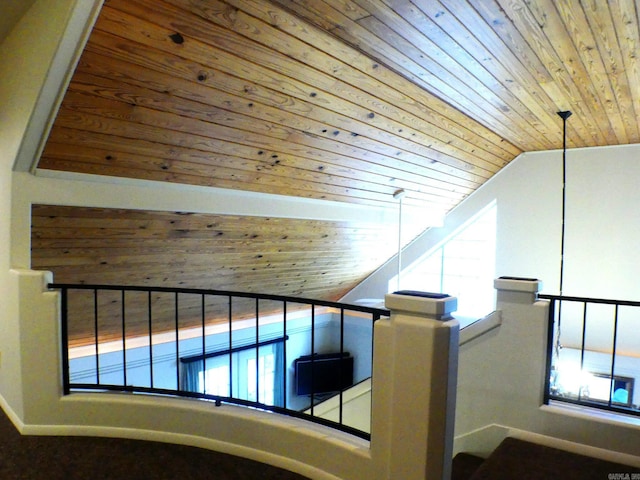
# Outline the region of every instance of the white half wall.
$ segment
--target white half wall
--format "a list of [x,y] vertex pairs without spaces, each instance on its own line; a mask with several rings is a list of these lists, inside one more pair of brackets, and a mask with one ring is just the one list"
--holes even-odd
[[47,290],[50,275],[45,272],[12,269],[10,277],[18,296],[20,336],[19,353],[23,361],[20,373],[22,401],[18,412],[4,392],[0,392],[0,405],[23,434],[46,435],[87,435],[128,438],[184,444],[244,457],[293,471],[316,480],[375,478],[369,442],[345,433],[300,419],[226,404],[216,408],[211,402],[144,395],[99,393],[78,393],[62,396],[62,371],[59,292]]
[[[377,385],[371,406],[372,442],[300,419],[224,404],[218,407],[209,402],[144,395],[108,393],[62,395],[62,368],[60,310],[60,293],[47,289],[50,273],[15,269],[10,272],[10,280],[18,294],[20,338],[22,411],[18,413],[1,393],[0,404],[23,434],[54,434],[111,436],[180,443],[242,456],[297,472],[315,480],[359,480],[363,478],[378,480],[448,478],[443,472],[450,472],[458,335],[458,322],[433,320],[434,312],[418,305],[416,299],[386,300],[393,316],[375,322],[376,344],[372,382]],[[424,388],[423,381],[435,387],[433,391]],[[438,310],[434,313],[442,318],[443,312]]]

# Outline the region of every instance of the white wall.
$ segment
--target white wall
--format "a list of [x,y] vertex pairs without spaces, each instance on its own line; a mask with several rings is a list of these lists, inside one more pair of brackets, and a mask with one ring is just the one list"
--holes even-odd
[[[636,280],[640,266],[640,208],[640,191],[637,187],[637,180],[640,176],[640,145],[619,146],[569,150],[567,154],[566,225],[565,268],[563,294],[570,295],[635,300],[640,300],[640,283]],[[555,294],[559,292],[562,189],[562,151],[524,153],[446,216],[444,227],[429,229],[403,251],[402,260],[405,267],[435,246],[493,200],[498,201],[496,274],[538,278],[544,281],[544,293]],[[343,301],[354,301],[361,298],[381,298],[387,291],[387,282],[396,272],[396,259],[392,260],[346,296]]]

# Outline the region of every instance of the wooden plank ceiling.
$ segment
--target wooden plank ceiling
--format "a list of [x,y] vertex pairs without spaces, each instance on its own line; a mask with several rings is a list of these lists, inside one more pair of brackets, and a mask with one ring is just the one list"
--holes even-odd
[[[225,188],[359,204],[362,208],[398,205],[392,193],[404,188],[406,205],[447,212],[522,152],[562,147],[562,122],[555,112],[570,109],[574,114],[568,121],[568,147],[637,143],[639,139],[640,83],[638,12],[634,0],[591,1],[512,0],[107,0],[77,66],[38,164],[38,168]],[[243,289],[337,299],[393,254],[394,232],[388,228],[313,221],[140,212],[39,207],[34,210],[34,267],[53,270],[57,281],[145,283]],[[175,261],[175,248],[191,258]],[[144,247],[134,245],[144,237]]]

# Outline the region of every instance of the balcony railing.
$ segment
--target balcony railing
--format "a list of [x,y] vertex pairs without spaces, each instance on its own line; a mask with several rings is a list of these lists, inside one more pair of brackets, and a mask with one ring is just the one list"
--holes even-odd
[[546,405],[552,400],[632,415],[640,415],[639,403],[640,397],[635,387],[636,380],[640,375],[639,346],[636,340],[640,318],[640,302],[548,295],[539,295],[539,298],[550,300],[545,397]]
[[[371,375],[373,322],[390,314],[387,310],[304,298],[226,291],[153,287],[97,285],[77,285],[53,283],[48,286],[61,292],[63,387],[65,395],[78,391],[116,391],[177,396],[209,400],[218,405],[228,403],[257,408],[313,421],[369,440],[370,435],[347,424],[342,415],[342,393],[350,386],[345,382],[347,378],[355,383]],[[340,414],[337,422],[314,416],[314,406],[334,395],[340,397]],[[338,360],[329,374],[329,388],[323,380],[327,373],[323,368],[325,358],[349,358],[355,355],[356,371],[345,371],[353,364]],[[306,385],[300,386],[302,371],[296,363],[304,363],[306,367]]]

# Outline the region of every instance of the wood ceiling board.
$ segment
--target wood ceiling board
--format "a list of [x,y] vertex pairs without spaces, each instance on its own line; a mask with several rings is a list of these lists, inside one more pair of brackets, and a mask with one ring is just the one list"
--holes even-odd
[[[341,156],[338,166],[345,168],[344,163],[349,162],[350,171],[355,172],[354,177],[347,177],[347,179],[358,178],[359,171],[366,175],[378,169],[387,181],[384,190],[385,194],[390,195],[400,187],[410,192],[415,191],[418,198],[413,200],[427,204],[433,200],[437,205],[438,201],[432,195],[438,195],[437,191],[427,192],[429,196],[420,198],[422,189],[417,186],[422,183],[429,187],[430,182],[439,182],[436,188],[443,186],[444,196],[451,196],[451,191],[455,193],[456,198],[453,203],[449,199],[445,203],[445,208],[449,208],[467,194],[469,190],[475,188],[492,175],[509,160],[495,157],[492,161],[493,154],[486,155],[487,160],[476,157],[477,167],[470,162],[457,159],[466,156],[469,152],[460,152],[451,141],[441,142],[443,152],[433,148],[433,140],[428,146],[414,142],[408,142],[407,139],[392,133],[396,130],[403,130],[402,126],[392,125],[388,126],[385,134],[380,135],[380,141],[372,137],[376,134],[376,130],[368,126],[368,124],[358,119],[356,124],[357,114],[350,112],[341,113],[336,116],[334,111],[334,118],[340,118],[339,125],[329,125],[323,121],[329,118],[328,114],[333,111],[324,108],[324,118],[313,119],[315,123],[311,120],[307,120],[306,128],[300,129],[299,115],[293,112],[288,116],[274,106],[281,102],[280,99],[267,106],[262,102],[251,102],[255,108],[248,107],[247,102],[242,100],[237,94],[242,92],[239,87],[239,82],[235,89],[235,96],[231,97],[226,91],[227,100],[221,101],[219,105],[232,108],[233,112],[222,109],[217,116],[225,125],[215,123],[211,128],[208,122],[213,116],[209,109],[204,113],[198,112],[199,102],[193,104],[188,108],[171,96],[173,104],[173,115],[179,116],[180,120],[167,117],[168,113],[157,103],[169,102],[169,98],[166,94],[167,91],[178,92],[174,85],[169,88],[161,88],[156,94],[164,93],[166,98],[162,99],[156,96],[154,99],[153,108],[148,107],[150,111],[145,116],[143,108],[139,103],[134,103],[135,107],[129,102],[124,108],[115,106],[111,109],[102,110],[100,115],[106,115],[105,119],[92,117],[88,112],[95,112],[101,99],[91,100],[87,106],[78,101],[77,91],[89,92],[98,90],[103,95],[114,96],[123,104],[134,98],[139,99],[139,96],[118,92],[116,87],[112,84],[110,89],[104,84],[108,81],[114,82],[113,78],[104,77],[102,81],[96,81],[97,85],[91,85],[87,84],[88,74],[82,70],[82,65],[96,65],[96,59],[89,58],[93,49],[91,40],[87,48],[88,61],[82,59],[78,71],[77,78],[72,82],[68,97],[63,104],[56,127],[52,133],[51,140],[60,143],[62,139],[56,137],[55,133],[60,131],[59,128],[64,128],[72,125],[77,128],[79,124],[90,133],[104,133],[117,136],[124,135],[125,130],[130,138],[159,144],[161,137],[170,138],[171,134],[167,136],[160,132],[167,129],[175,136],[179,134],[181,138],[176,145],[185,148],[193,148],[196,144],[199,148],[205,145],[212,150],[216,150],[223,143],[227,145],[241,145],[253,149],[261,147],[265,149],[260,151],[277,151],[272,141],[288,141],[284,155],[294,156],[298,159],[311,156],[311,162],[327,162],[326,169],[331,169],[334,158],[332,154]],[[105,7],[107,14],[103,15],[97,24],[94,33],[99,40],[97,33],[106,30],[115,31],[120,35],[135,35],[131,32],[141,31],[145,33],[135,38],[141,42],[147,42],[147,48],[158,47],[158,42],[154,43],[149,37],[161,39],[165,41],[159,43],[162,52],[168,50],[174,51],[176,47],[184,47],[180,49],[180,54],[184,57],[185,45],[196,43],[195,41],[186,41],[180,45],[176,45],[166,39],[168,34],[171,30],[167,29],[153,35],[148,33],[159,29],[151,24],[145,24],[146,28],[140,29],[130,28],[133,26],[131,17],[124,13],[114,12],[108,13],[113,5],[118,5],[122,8],[131,11],[136,11],[137,7],[130,2],[120,5],[116,2],[112,1]],[[161,171],[153,164],[153,173],[148,174],[151,178],[172,181],[188,181],[198,184],[212,185],[215,181],[208,175],[202,175],[207,181],[198,181],[185,175],[173,175],[166,170],[171,170],[171,166],[166,164],[160,166]],[[73,169],[74,164],[59,158],[52,159],[48,156],[45,149],[42,166],[53,169]],[[357,198],[357,179],[347,191],[335,192],[335,185],[333,195],[344,194],[340,196],[330,196],[329,198],[349,201],[350,196],[356,198],[355,202],[363,200]],[[248,133],[246,123],[242,123],[241,119],[246,117],[248,113],[258,116],[250,117],[256,126],[264,125],[266,134],[261,136],[252,131]],[[152,127],[158,129],[158,135],[141,128],[139,125],[133,125],[122,123],[133,118],[143,122],[150,122]],[[190,137],[191,141],[186,140],[187,132],[197,132],[200,137],[206,137],[205,132],[215,130],[217,136],[212,144],[201,138]],[[404,174],[418,176],[412,183],[392,183],[388,185],[389,178],[396,182],[398,176]],[[239,185],[242,183],[253,184],[261,183],[255,179],[245,177],[243,182],[234,185],[224,184],[226,186],[249,189],[255,189],[255,187]],[[81,169],[85,172],[98,173],[101,168],[109,169],[106,165],[101,167],[94,164]],[[192,72],[189,80],[183,79],[180,92],[188,90],[188,84],[195,84]],[[125,175],[127,167],[114,167],[115,173],[120,176]],[[129,42],[124,45],[120,39],[120,45],[127,52],[131,50],[132,37]],[[315,191],[307,187],[289,192],[293,195],[301,195],[300,191]],[[359,125],[359,131],[350,130],[345,132],[343,127]],[[69,112],[69,106],[83,111],[83,115]],[[333,86],[336,82],[335,78],[324,81],[324,85]],[[184,125],[180,125],[185,116],[191,116],[191,111],[196,120],[184,119]],[[255,66],[256,57],[255,53],[250,59],[250,66]],[[165,64],[175,65],[181,63],[174,58],[171,62],[165,62]],[[291,150],[294,144],[299,144],[306,150],[295,149]],[[477,147],[471,147],[465,142],[465,149],[477,151]],[[195,98],[212,97],[201,92]],[[335,104],[344,105],[343,97],[340,101],[330,100]],[[132,172],[141,175],[143,170],[132,168]],[[351,87],[358,95],[362,95],[362,90]],[[342,137],[336,140],[336,132],[345,133]],[[479,176],[472,173],[474,169],[478,172],[487,171]],[[319,169],[324,166],[311,164],[311,168]],[[201,61],[206,57],[202,54],[195,54]],[[315,198],[328,198],[323,194],[316,194]],[[247,39],[242,39],[241,45],[247,46]],[[197,121],[198,117],[202,118],[199,122],[208,124],[200,126]],[[326,139],[318,136],[318,129],[320,134],[325,133]],[[257,117],[263,118],[260,123],[254,122]],[[286,124],[296,124],[296,128],[292,129]],[[276,185],[271,187],[270,193],[280,186]],[[226,77],[236,79],[237,84],[237,78],[229,73]],[[407,136],[416,134],[409,129]],[[199,87],[204,87],[196,80],[195,85]],[[320,178],[331,180],[331,176],[325,176]],[[235,34],[236,41],[240,42],[239,35]],[[230,60],[236,60],[238,53],[234,55]],[[305,98],[314,98],[308,92]],[[119,75],[117,81],[122,81],[122,74]],[[164,75],[167,80],[167,74],[158,73],[158,76]],[[372,115],[370,109],[364,109],[368,111],[367,115]],[[146,16],[156,19],[155,14]],[[121,127],[116,129],[118,122],[121,122]],[[109,157],[117,158],[115,152]],[[133,86],[125,82],[128,89]],[[127,107],[131,107],[134,111],[127,111]],[[203,29],[204,24],[196,22]],[[281,31],[276,29],[277,34],[282,35]],[[280,130],[276,129],[276,125],[281,125]],[[382,185],[383,177],[377,184]],[[265,135],[270,137],[270,140],[265,140]],[[405,157],[406,159],[398,159],[398,156]],[[187,100],[180,96],[180,101]],[[373,188],[382,189],[381,185]],[[279,74],[283,69],[277,68]],[[447,133],[441,129],[440,134]],[[281,192],[287,194],[286,188]],[[428,168],[422,167],[425,162]],[[236,63],[228,60],[228,64]],[[227,103],[233,99],[235,103]],[[316,115],[319,107],[315,107]],[[362,166],[358,168],[358,160]],[[99,76],[92,74],[94,79]],[[367,198],[367,200],[375,201],[377,200]],[[411,203],[411,197],[406,200]],[[277,117],[279,124],[274,121]],[[149,94],[145,98],[149,101]],[[201,120],[204,116],[208,120]],[[161,11],[162,7],[155,10]],[[56,163],[62,168],[57,168]],[[137,13],[141,15],[139,8]],[[113,67],[107,67],[112,71]],[[251,70],[245,67],[245,71]],[[319,72],[315,68],[313,72]],[[219,89],[217,93],[223,93]],[[386,199],[388,202],[388,197],[381,197]],[[283,95],[278,93],[279,98]],[[373,119],[377,118],[374,113]],[[74,166],[80,170],[78,165]],[[231,55],[226,51],[227,56]],[[108,64],[108,61],[101,64]],[[361,116],[366,112],[362,111]],[[144,65],[146,69],[149,65]],[[158,82],[157,86],[163,82]],[[281,169],[286,172],[286,168]],[[448,182],[452,182],[451,187]],[[74,102],[74,93],[76,102]],[[315,149],[310,152],[309,149]],[[362,56],[356,52],[358,56]]]

